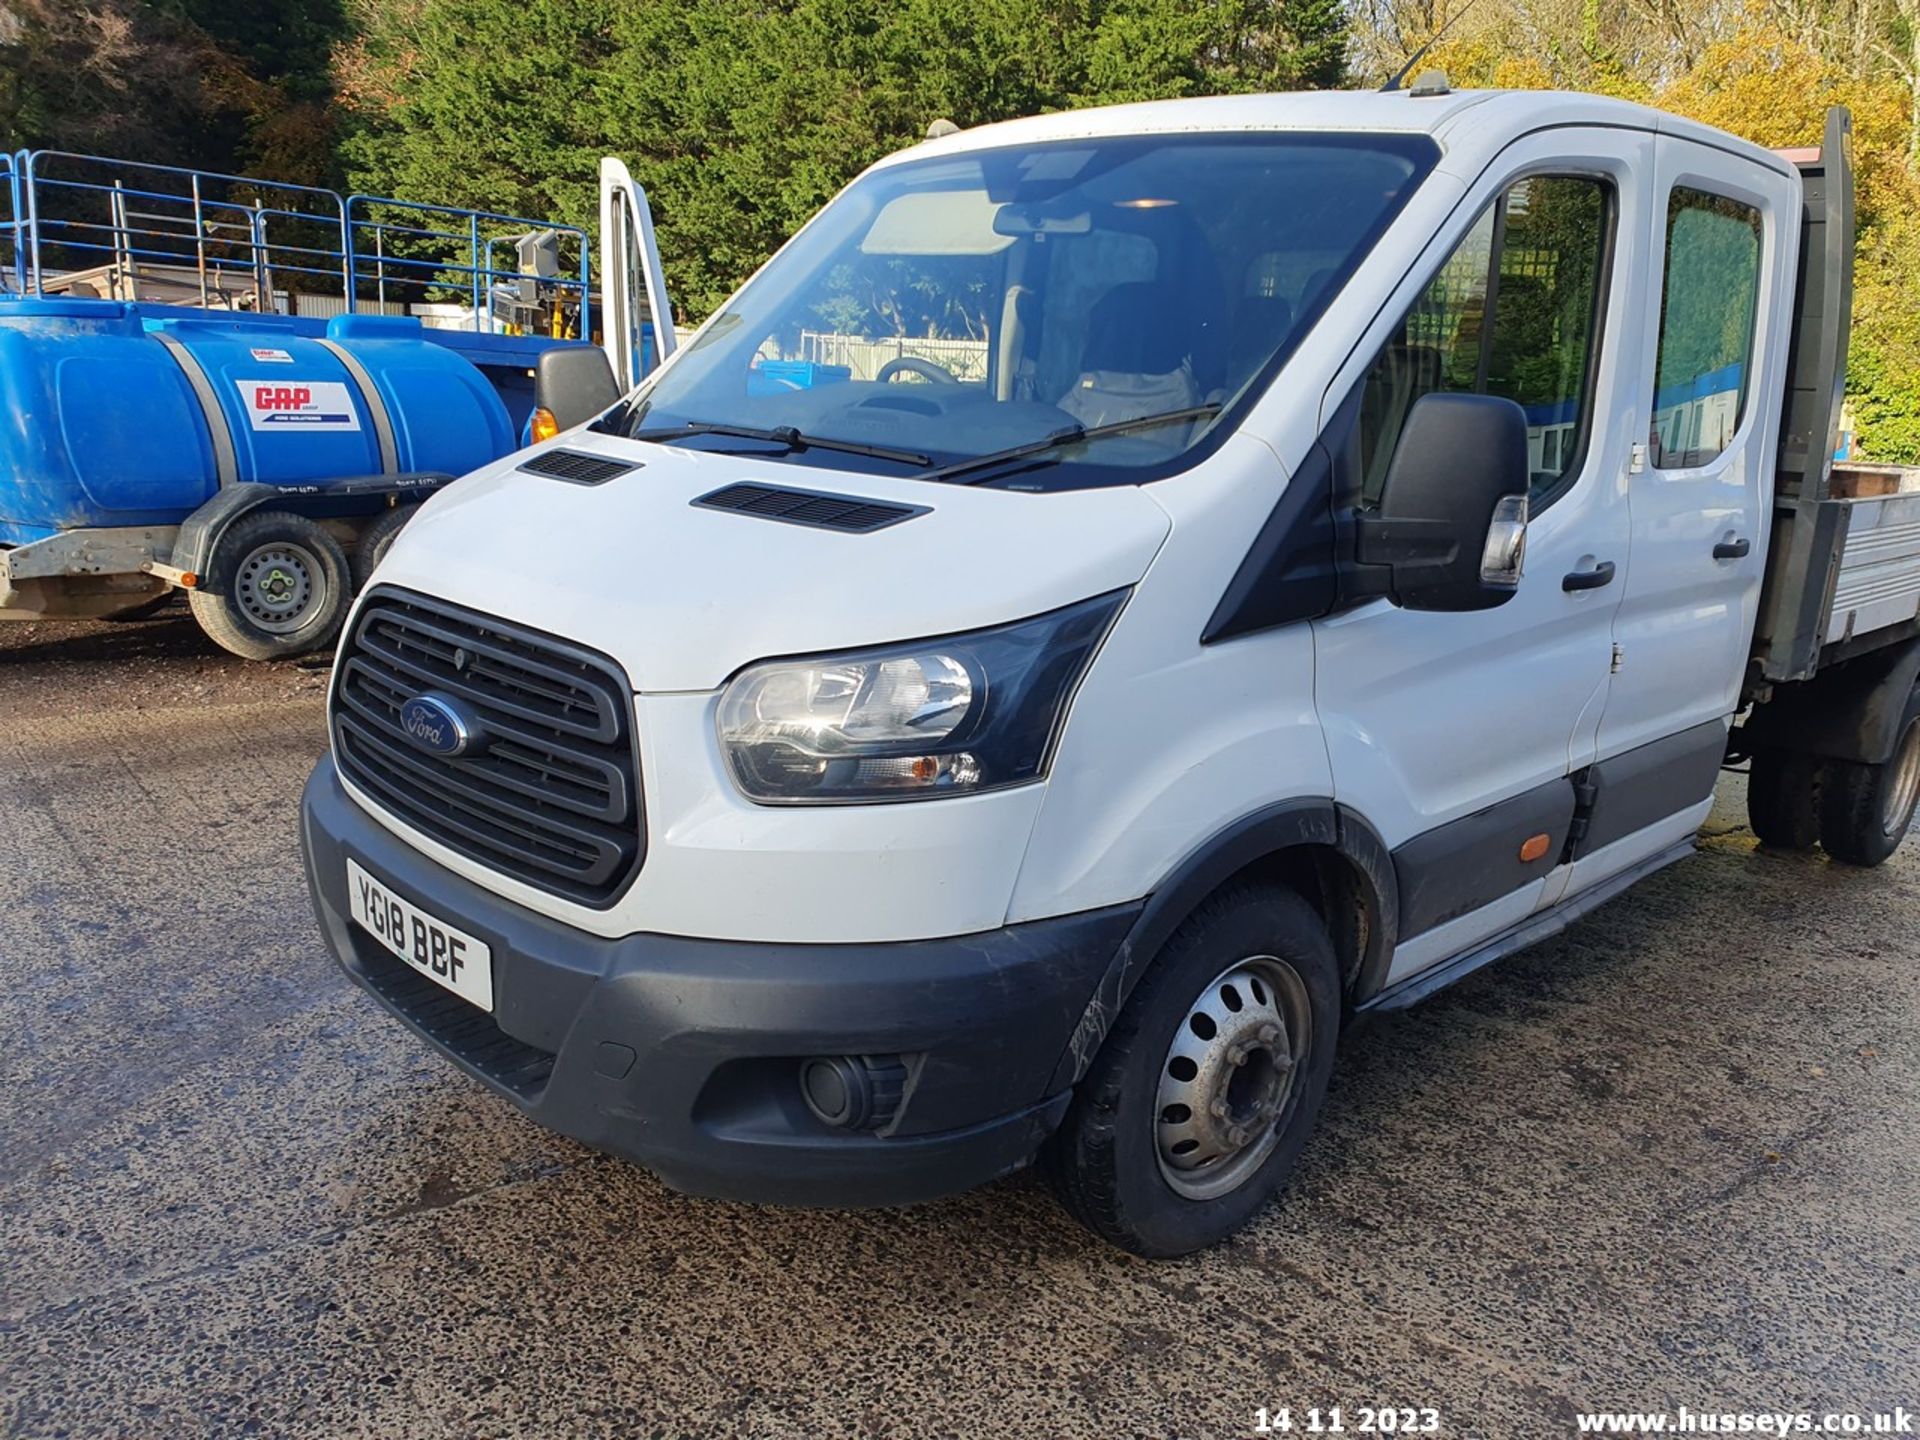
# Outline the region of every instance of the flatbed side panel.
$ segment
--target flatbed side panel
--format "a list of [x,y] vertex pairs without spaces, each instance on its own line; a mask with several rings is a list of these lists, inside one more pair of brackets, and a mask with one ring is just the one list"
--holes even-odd
[[1920,616],[1920,493],[1827,502],[1843,517],[1842,547],[1822,640],[1829,645],[1913,621]]

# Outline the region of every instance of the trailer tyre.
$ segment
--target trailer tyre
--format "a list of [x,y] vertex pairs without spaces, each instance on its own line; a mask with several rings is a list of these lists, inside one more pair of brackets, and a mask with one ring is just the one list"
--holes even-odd
[[384,558],[394,539],[418,510],[419,505],[405,505],[383,511],[362,530],[355,543],[351,557],[351,572],[353,587],[356,593],[368,584],[374,571]]
[[1284,889],[1250,884],[1207,900],[1175,933],[1130,997],[1080,1086],[1044,1158],[1057,1194],[1068,1211],[1103,1238],[1138,1255],[1161,1258],[1189,1253],[1224,1240],[1261,1210],[1284,1183],[1319,1113],[1330,1076],[1341,1013],[1341,980],[1328,930],[1303,899]]
[[1831,761],[1822,787],[1820,840],[1831,857],[1849,864],[1866,867],[1879,866],[1895,852],[1910,828],[1920,796],[1920,716],[1909,714],[1891,757],[1882,764]]
[[315,521],[286,511],[261,510],[241,517],[222,535],[203,584],[191,592],[191,608],[199,625],[217,645],[243,658],[264,660],[295,657],[322,648],[335,638],[351,594],[350,568],[342,546]]
[[1813,849],[1820,839],[1820,791],[1825,762],[1818,757],[1798,752],[1767,750],[1753,754],[1747,794],[1747,811],[1751,828],[1762,845],[1779,850],[1804,851]]

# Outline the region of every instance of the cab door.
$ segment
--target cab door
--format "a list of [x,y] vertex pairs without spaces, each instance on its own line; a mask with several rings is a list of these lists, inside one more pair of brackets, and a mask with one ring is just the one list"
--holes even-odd
[[621,390],[628,390],[675,350],[677,340],[647,197],[620,159],[603,157],[600,170],[601,294],[602,342]]
[[1613,633],[1630,539],[1625,479],[1630,449],[1645,425],[1631,380],[1638,368],[1629,315],[1643,256],[1653,136],[1626,130],[1556,130],[1516,143],[1474,187],[1329,393],[1328,448],[1350,447],[1364,506],[1376,499],[1409,408],[1421,396],[1441,389],[1496,394],[1518,401],[1527,415],[1532,480],[1524,573],[1516,593],[1500,607],[1469,613],[1415,612],[1378,599],[1316,623],[1316,702],[1327,739],[1336,797],[1368,820],[1393,852],[1400,893],[1400,940],[1388,983],[1396,983],[1511,926],[1558,896],[1577,802],[1571,774],[1591,761],[1610,679]]
[[1769,534],[1764,482],[1778,445],[1778,402],[1783,391],[1799,208],[1798,183],[1784,170],[1682,138],[1658,139],[1647,282],[1637,311],[1643,412],[1651,411],[1628,477],[1632,551],[1616,626],[1618,661],[1598,737],[1591,825],[1580,849],[1575,885],[1592,883],[1690,835],[1710,807],[1730,718],[1737,705],[1759,598]]

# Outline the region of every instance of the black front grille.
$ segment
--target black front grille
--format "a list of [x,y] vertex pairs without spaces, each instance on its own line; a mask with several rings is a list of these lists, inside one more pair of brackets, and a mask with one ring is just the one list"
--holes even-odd
[[855,533],[871,532],[928,513],[928,508],[829,493],[746,483],[739,483],[699,497],[690,503],[696,506],[730,511],[783,522]]
[[531,1102],[543,1090],[555,1064],[555,1056],[508,1036],[491,1016],[368,941],[361,949],[361,972],[374,992],[441,1046],[498,1085]]
[[[636,872],[644,855],[643,810],[629,687],[611,662],[592,652],[494,618],[387,588],[370,596],[340,657],[331,714],[336,754],[344,776],[400,819],[481,864],[569,899],[592,905],[609,904]],[[484,742],[457,758],[434,754],[414,743],[400,724],[400,712],[410,699],[429,694],[451,701],[475,720]]]
[[640,468],[636,463],[620,461],[597,455],[563,450],[549,450],[524,461],[517,469],[582,485],[597,485]]

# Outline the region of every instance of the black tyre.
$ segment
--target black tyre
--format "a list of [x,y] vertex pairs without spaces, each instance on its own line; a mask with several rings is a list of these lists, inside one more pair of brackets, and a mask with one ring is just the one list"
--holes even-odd
[[1230,1236],[1262,1208],[1286,1180],[1322,1106],[1333,1061],[1341,1012],[1341,986],[1333,947],[1321,921],[1300,897],[1283,889],[1251,885],[1211,898],[1179,928],[1131,996],[1082,1083],[1046,1158],[1056,1191],[1068,1211],[1103,1238],[1142,1257],[1169,1257],[1197,1251]]
[[1920,717],[1909,715],[1890,759],[1880,765],[1830,761],[1821,789],[1820,842],[1833,858],[1859,867],[1879,866],[1896,851],[1911,826],[1920,796]]
[[349,564],[341,545],[313,520],[287,512],[266,510],[243,516],[222,536],[207,578],[191,594],[192,613],[208,636],[225,649],[246,659],[276,659],[303,655],[327,645],[337,633],[351,593]]
[[1760,751],[1752,757],[1747,796],[1747,812],[1751,828],[1762,845],[1781,850],[1803,851],[1812,849],[1820,840],[1820,789],[1825,763],[1818,757],[1786,751]]
[[353,588],[356,593],[367,584],[395,538],[417,511],[418,505],[392,507],[373,519],[359,534],[351,554],[351,576]]

